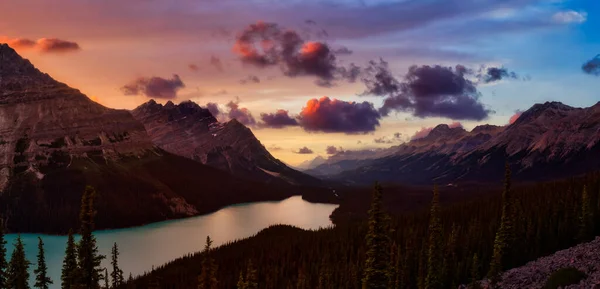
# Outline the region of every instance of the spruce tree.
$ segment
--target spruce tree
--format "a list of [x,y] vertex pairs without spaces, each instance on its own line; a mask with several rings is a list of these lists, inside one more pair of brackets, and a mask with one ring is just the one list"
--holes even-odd
[[369,216],[368,225],[369,223],[368,233],[366,237],[367,248],[364,275],[363,280],[363,289],[380,289],[387,288],[389,281],[389,254],[390,242],[388,233],[387,217],[384,211],[382,203],[382,189],[379,183],[375,183]]
[[243,273],[244,272],[240,271],[239,277],[237,285],[237,289],[247,289],[246,284]]
[[474,254],[472,261],[471,272],[471,282],[469,288],[472,289],[477,289],[481,288],[480,284],[479,283],[479,262],[477,254]]
[[0,289],[8,288],[7,287],[7,271],[8,267],[7,260],[7,254],[6,243],[4,232],[4,222],[2,218],[0,218]]
[[437,186],[434,186],[433,195],[430,212],[429,229],[428,233],[429,235],[428,250],[427,273],[425,285],[425,289],[441,289],[443,286],[442,270],[443,258],[443,245],[442,241],[443,235],[442,226],[439,214],[439,192]]
[[48,289],[50,284],[54,283],[48,275],[47,270],[48,270],[45,259],[44,246],[43,240],[38,236],[38,247],[37,264],[37,268],[33,271],[36,276],[36,281],[34,287],[41,289]]
[[257,270],[255,269],[251,260],[249,260],[248,263],[246,272],[245,285],[246,283],[245,289],[258,289]]
[[217,284],[216,273],[217,267],[214,260],[211,255],[211,246],[213,242],[208,235],[207,237],[205,247],[202,253],[203,257],[202,264],[202,270],[200,275],[198,278],[198,289],[217,289]]
[[124,280],[123,271],[119,268],[118,263],[118,257],[120,253],[119,252],[117,243],[114,243],[114,244],[111,251],[111,262],[112,270],[111,274],[112,284],[112,288],[117,288],[124,283]]
[[579,216],[579,228],[578,239],[581,241],[589,241],[593,236],[593,226],[594,228],[593,219],[593,215],[592,211],[591,198],[587,191],[587,187],[585,185],[583,188],[581,210]]
[[22,241],[21,236],[19,235],[14,245],[15,247],[12,253],[10,261],[8,267],[8,286],[5,288],[16,289],[29,289],[29,274],[28,270],[31,263],[26,259],[25,254],[24,245]]
[[[106,268],[104,268],[104,281],[105,285],[104,287],[105,289],[109,289],[110,288],[109,283],[109,278],[108,269]],[[115,288],[117,287],[112,287]]]
[[93,231],[95,226],[94,221],[95,212],[94,203],[96,192],[91,186],[87,186],[82,197],[81,205],[80,218],[81,227],[80,228],[81,239],[78,246],[78,256],[79,276],[78,285],[88,289],[96,289],[100,287],[99,282],[102,277],[102,270],[100,267],[101,262],[104,257],[98,253],[98,249]]
[[502,207],[501,224],[496,234],[490,268],[488,275],[491,287],[495,288],[500,280],[504,264],[503,262],[509,248],[513,235],[513,222],[512,217],[511,194],[511,173],[508,162],[505,166],[505,178],[504,189],[502,195]]
[[74,240],[73,231],[69,229],[67,244],[65,252],[65,256],[63,261],[61,277],[61,289],[71,289],[76,283],[76,276],[78,271],[76,245]]

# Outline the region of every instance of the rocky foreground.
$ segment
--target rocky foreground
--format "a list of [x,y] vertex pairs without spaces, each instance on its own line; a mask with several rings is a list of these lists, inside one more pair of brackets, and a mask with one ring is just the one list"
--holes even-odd
[[600,237],[596,237],[596,239],[588,243],[583,243],[565,250],[559,251],[552,255],[530,262],[523,266],[508,271],[503,274],[502,279],[501,288],[514,289],[526,288],[531,289],[542,288],[551,274],[559,269],[569,267],[573,267],[587,274],[587,278],[583,280],[578,284],[568,286],[563,289],[581,289],[600,288]]

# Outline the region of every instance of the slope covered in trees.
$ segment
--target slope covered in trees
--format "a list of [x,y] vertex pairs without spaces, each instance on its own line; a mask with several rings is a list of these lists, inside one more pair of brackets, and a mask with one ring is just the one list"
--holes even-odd
[[[492,263],[496,270],[506,270],[581,242],[580,231],[591,230],[593,236],[600,234],[600,173],[566,180],[512,187],[508,178],[503,193],[493,193],[483,198],[437,207],[434,201],[431,210],[420,210],[392,216],[385,228],[390,241],[383,258],[387,259],[388,277],[384,278],[388,283],[387,288],[451,288],[488,275]],[[256,269],[256,278],[259,288],[362,288],[365,278],[378,262],[367,262],[373,251],[365,237],[377,232],[371,222],[341,223],[334,228],[306,231],[288,226],[274,226],[264,230],[253,237],[224,245],[209,252],[217,265],[215,276],[220,288],[235,288],[246,270],[246,264],[251,260]],[[159,284],[161,288],[196,288],[201,273],[204,255],[200,253],[183,257],[125,284],[123,288],[146,288],[150,284]],[[441,267],[430,268],[433,261]]]

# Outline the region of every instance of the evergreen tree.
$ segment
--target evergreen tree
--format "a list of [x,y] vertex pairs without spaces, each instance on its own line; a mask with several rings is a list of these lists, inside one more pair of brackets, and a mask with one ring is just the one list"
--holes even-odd
[[442,269],[443,259],[442,226],[439,214],[439,192],[437,186],[434,186],[433,197],[431,206],[428,235],[429,234],[427,271],[427,275],[425,285],[426,289],[441,289],[443,286]]
[[474,254],[472,261],[471,272],[471,282],[469,288],[472,289],[478,289],[481,287],[479,283],[479,262],[477,254]]
[[[108,269],[106,268],[104,268],[104,280],[105,284],[104,288],[107,289],[111,288],[110,287],[109,284],[109,280]],[[114,286],[113,288],[115,288]]]
[[74,240],[73,231],[69,230],[68,238],[65,253],[62,269],[61,280],[61,289],[71,289],[76,283],[76,275],[78,270],[77,259],[76,245]]
[[111,274],[112,284],[112,288],[117,288],[124,283],[124,280],[123,271],[119,268],[118,263],[118,257],[120,253],[119,252],[117,243],[114,243],[114,244],[111,251],[111,262],[112,270]]
[[389,255],[390,241],[387,233],[388,231],[387,218],[382,206],[382,190],[380,184],[376,183],[374,188],[371,207],[369,211],[369,226],[368,233],[366,237],[367,248],[365,265],[365,269],[363,281],[363,289],[372,289],[387,288],[389,281]]
[[587,187],[584,185],[582,195],[582,201],[581,210],[579,216],[579,228],[578,239],[583,242],[588,241],[593,237],[593,226],[594,228],[593,219],[593,215],[592,211],[591,198],[587,191]]
[[87,186],[82,197],[80,215],[80,221],[81,225],[80,229],[81,239],[78,246],[78,256],[79,276],[78,284],[88,289],[96,289],[100,287],[99,282],[102,277],[102,270],[100,267],[101,262],[104,257],[98,253],[98,249],[93,231],[95,226],[94,221],[94,217],[96,213],[94,206],[94,202],[96,193],[94,188],[90,186]]
[[7,271],[8,267],[7,260],[7,255],[6,242],[4,232],[4,222],[2,218],[0,218],[0,289],[8,288],[7,287]]
[[490,269],[488,276],[490,280],[490,285],[495,288],[500,279],[503,268],[503,262],[511,243],[513,235],[513,222],[512,217],[511,194],[511,173],[508,162],[505,166],[505,178],[504,189],[502,195],[502,211],[500,227],[496,233]]
[[251,260],[249,260],[248,263],[246,272],[245,285],[245,289],[258,289],[257,271],[256,271]]
[[237,289],[247,289],[245,280],[242,271],[240,271],[239,277],[237,285]]
[[37,264],[37,268],[33,271],[36,275],[36,281],[34,287],[42,289],[48,289],[50,284],[54,283],[48,275],[47,271],[47,267],[45,259],[44,246],[43,240],[38,236],[38,247]]
[[14,245],[15,247],[12,253],[10,261],[8,267],[8,284],[7,288],[14,289],[29,289],[29,282],[28,284],[29,274],[28,270],[31,263],[26,259],[25,254],[24,245],[22,241],[21,236],[19,235]]
[[298,272],[298,276],[296,284],[296,289],[305,289],[307,288],[306,281],[306,276],[302,267],[301,267]]
[[213,241],[207,236],[205,247],[203,253],[202,270],[200,275],[198,278],[198,289],[217,289],[217,282],[216,275],[217,267],[214,260],[211,255],[211,246]]

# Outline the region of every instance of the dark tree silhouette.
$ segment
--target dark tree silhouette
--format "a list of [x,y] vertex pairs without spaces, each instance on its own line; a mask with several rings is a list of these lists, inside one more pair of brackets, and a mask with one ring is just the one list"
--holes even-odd
[[22,241],[21,236],[19,235],[14,245],[14,249],[12,253],[8,268],[8,284],[7,288],[14,289],[29,289],[29,282],[28,284],[29,274],[28,270],[31,263],[26,259],[25,254],[24,245]]
[[98,253],[98,248],[96,243],[96,239],[93,234],[94,226],[94,217],[96,213],[94,208],[95,190],[91,186],[87,186],[82,197],[81,203],[80,220],[81,225],[80,229],[81,239],[78,246],[78,256],[79,276],[78,285],[82,286],[89,289],[96,289],[100,287],[99,282],[102,278],[102,269],[100,268],[101,260],[105,257]]
[[38,236],[38,247],[37,264],[37,268],[33,271],[36,276],[36,281],[34,287],[41,289],[48,289],[53,282],[49,276],[47,270],[48,270],[45,259],[44,244],[42,239]]
[[368,231],[366,238],[367,249],[363,282],[363,288],[368,289],[372,289],[387,288],[389,281],[389,262],[390,258],[389,254],[390,242],[387,229],[388,229],[387,220],[382,203],[382,187],[376,182],[373,192],[371,208],[369,211]]
[[72,230],[69,231],[65,252],[65,256],[63,261],[61,277],[61,289],[70,289],[76,285],[77,280],[77,276],[78,270],[76,246]]

